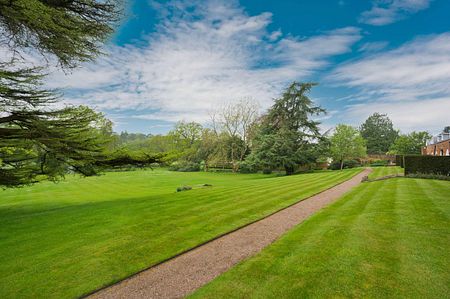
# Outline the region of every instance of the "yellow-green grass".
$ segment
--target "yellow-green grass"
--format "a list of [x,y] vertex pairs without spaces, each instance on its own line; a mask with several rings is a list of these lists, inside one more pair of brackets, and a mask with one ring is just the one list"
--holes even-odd
[[[186,173],[172,172],[164,170],[111,173],[98,177],[84,178],[70,177],[56,184],[48,182],[18,189],[0,191],[0,298],[68,298],[80,296],[105,285],[110,284],[224,233],[265,216],[277,210],[348,179],[361,170],[331,171],[283,177],[273,175],[251,174]],[[194,186],[193,190],[176,193],[176,188],[183,185]],[[195,187],[205,183],[213,185],[212,187]]]
[[381,167],[372,167],[372,173],[369,174],[369,179],[375,179],[380,178],[385,176],[394,175],[399,175],[404,173],[404,169],[398,166],[383,166]]
[[192,298],[448,298],[450,291],[450,182],[444,181],[400,178],[361,184],[334,204],[313,216],[254,257],[243,262],[193,294]]

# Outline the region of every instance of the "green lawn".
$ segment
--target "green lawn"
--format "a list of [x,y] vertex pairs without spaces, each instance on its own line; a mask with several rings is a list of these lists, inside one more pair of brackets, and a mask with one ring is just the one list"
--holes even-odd
[[[330,187],[351,177],[362,169],[323,172],[285,177],[257,174],[247,175],[203,173],[181,173],[162,170],[109,173],[101,177],[81,178],[72,177],[56,184],[48,182],[18,189],[0,190],[0,298],[67,298],[79,296],[102,286],[116,281],[219,235],[257,219],[308,196]],[[176,193],[176,187],[183,185],[196,185],[206,183],[214,186]]]
[[398,166],[387,166],[385,167],[372,167],[372,171],[373,170],[371,174],[368,175],[369,179],[374,179],[390,175],[404,174],[404,169]]
[[195,298],[351,298],[449,298],[450,288],[450,182],[446,181],[396,178],[381,181],[362,184],[331,206],[313,216],[254,257],[240,264],[201,289],[192,296]]

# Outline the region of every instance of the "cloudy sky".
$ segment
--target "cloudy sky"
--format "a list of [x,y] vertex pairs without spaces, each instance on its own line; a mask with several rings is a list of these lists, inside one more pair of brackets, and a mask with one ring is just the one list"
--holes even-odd
[[262,108],[267,108],[291,81],[312,81],[320,83],[310,95],[316,102],[328,110],[328,115],[322,119],[324,129],[339,123],[358,125],[373,112],[387,113],[397,127],[403,131],[426,130],[436,134],[443,126],[450,125],[450,68],[450,0],[286,0],[282,1],[268,0],[155,1],[135,0],[129,2],[126,16],[105,49],[106,55],[67,74],[55,70],[48,83],[51,87],[64,88],[66,101],[77,104],[88,104],[106,113],[114,122],[116,131],[164,133],[178,120],[208,122],[210,111],[224,103],[250,97],[259,102]]

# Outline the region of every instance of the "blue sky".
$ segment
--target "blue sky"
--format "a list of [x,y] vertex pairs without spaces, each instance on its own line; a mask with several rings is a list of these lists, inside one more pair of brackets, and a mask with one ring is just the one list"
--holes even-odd
[[70,74],[54,73],[50,83],[51,87],[64,87],[67,101],[79,104],[88,104],[106,113],[115,123],[115,130],[156,134],[167,132],[177,120],[197,121],[207,125],[210,113],[225,103],[251,98],[259,103],[262,110],[266,109],[291,81],[312,81],[320,83],[312,92],[312,98],[330,112],[321,119],[324,130],[340,123],[358,125],[373,112],[387,113],[401,131],[426,130],[435,133],[450,122],[450,0],[340,0],[228,1],[222,0],[200,1],[156,1],[130,0],[126,9],[127,15],[104,50],[106,54],[95,62],[83,65]]

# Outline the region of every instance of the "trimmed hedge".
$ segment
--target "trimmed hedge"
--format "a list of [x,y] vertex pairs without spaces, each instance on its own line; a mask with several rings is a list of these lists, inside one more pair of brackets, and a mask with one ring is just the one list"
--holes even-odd
[[404,168],[403,161],[403,157],[405,156],[401,155],[396,155],[395,158],[396,166],[401,166],[399,167]]
[[[343,169],[359,167],[362,164],[356,160],[344,160],[343,167]],[[341,164],[339,161],[335,161],[330,164],[329,169],[334,170],[340,170],[341,166]]]
[[404,161],[405,175],[414,174],[433,174],[437,175],[450,176],[450,156],[404,156]]

